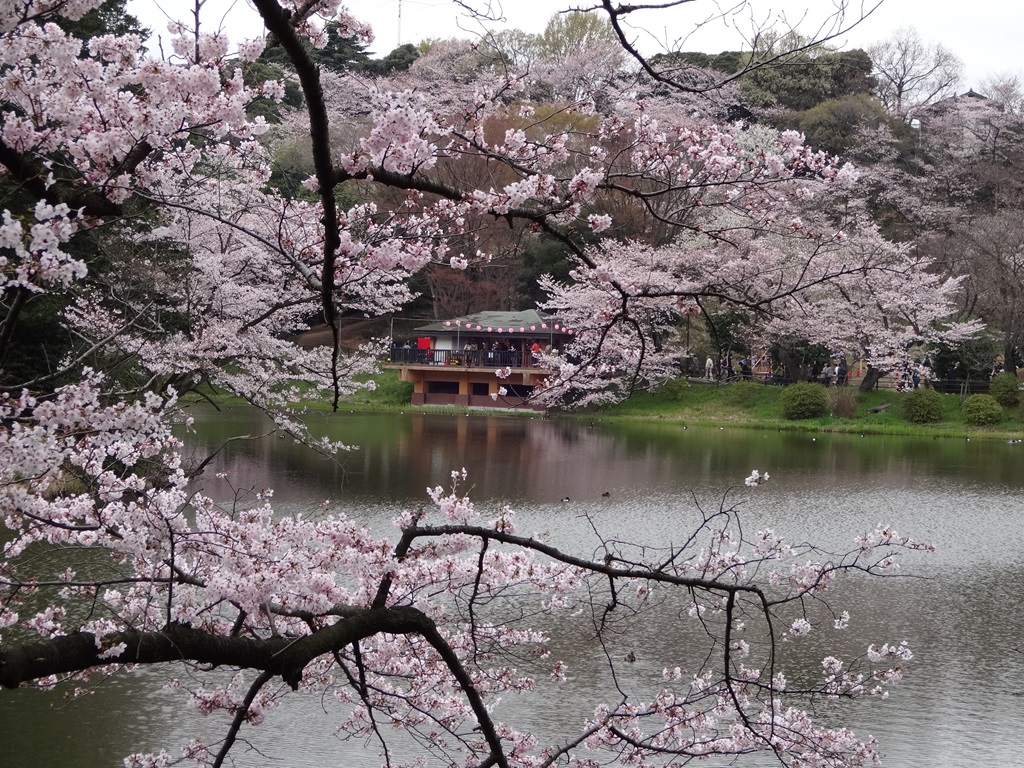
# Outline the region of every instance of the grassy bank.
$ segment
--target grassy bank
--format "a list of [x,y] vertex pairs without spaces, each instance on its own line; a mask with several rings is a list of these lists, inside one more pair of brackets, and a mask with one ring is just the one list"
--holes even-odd
[[[854,387],[827,389],[829,412],[818,418],[799,420],[785,419],[782,399],[785,388],[749,382],[719,384],[696,380],[677,379],[665,383],[657,392],[638,392],[625,402],[610,407],[586,411],[586,418],[637,420],[670,420],[689,424],[814,431],[1018,439],[1024,436],[1024,406],[1003,410],[1001,422],[987,428],[967,425],[961,410],[962,398],[957,395],[942,395],[942,412],[940,420],[927,424],[916,424],[906,419],[905,406],[908,394],[885,390],[861,393]],[[407,411],[410,407],[411,383],[399,381],[395,371],[387,370],[374,377],[375,388],[361,390],[343,401],[343,409],[387,412]],[[297,407],[315,411],[330,410],[329,399],[296,402]],[[466,413],[468,408],[447,406],[422,409],[430,412]],[[235,399],[220,396],[213,399],[223,404],[231,404]]]
[[695,424],[744,426],[821,431],[891,434],[998,437],[1015,438],[1024,433],[1024,406],[1004,410],[1001,422],[988,428],[967,425],[961,411],[962,397],[952,394],[942,396],[942,414],[940,420],[927,424],[914,424],[905,417],[905,404],[908,394],[887,390],[861,393],[854,387],[828,389],[829,414],[814,419],[792,420],[784,418],[782,398],[785,388],[748,382],[721,385],[698,380],[679,379],[667,382],[655,393],[637,393],[627,401],[601,411],[602,418],[645,419],[666,419]]

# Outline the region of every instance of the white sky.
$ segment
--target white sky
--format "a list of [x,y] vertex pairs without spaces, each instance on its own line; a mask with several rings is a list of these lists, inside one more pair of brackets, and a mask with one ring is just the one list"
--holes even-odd
[[[841,48],[863,47],[886,38],[898,27],[914,26],[925,42],[942,44],[965,62],[966,74],[963,90],[978,85],[984,77],[994,74],[1024,74],[1018,50],[1024,39],[1024,2],[1020,0],[974,0],[970,3],[947,0],[882,0],[881,5],[860,26],[836,43]],[[644,52],[653,53],[664,48],[658,45],[690,35],[682,50],[701,50],[713,53],[741,48],[744,32],[750,32],[752,20],[765,24],[785,16],[806,34],[814,34],[823,15],[833,10],[836,0],[751,0],[748,14],[735,20],[732,30],[719,20],[694,33],[694,29],[717,5],[710,0],[693,0],[674,10],[635,15],[639,42]],[[370,50],[382,56],[401,43],[415,43],[425,38],[472,37],[480,32],[480,24],[470,19],[450,0],[347,0],[350,11],[373,26],[377,37]],[[500,7],[509,25],[530,32],[540,32],[555,12],[575,6],[595,4],[566,0],[490,0],[495,7]],[[222,24],[235,38],[256,37],[259,33],[258,19],[245,0],[205,0],[204,16],[214,28]],[[185,17],[195,0],[129,0],[129,10],[157,34],[166,30],[166,11]],[[854,11],[877,4],[877,0],[847,0]],[[467,0],[480,7],[487,0]]]

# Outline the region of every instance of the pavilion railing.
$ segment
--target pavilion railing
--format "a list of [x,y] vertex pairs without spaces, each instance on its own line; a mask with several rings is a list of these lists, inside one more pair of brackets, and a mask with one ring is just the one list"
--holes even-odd
[[531,351],[503,350],[466,350],[420,349],[412,347],[392,347],[387,361],[392,364],[397,364],[466,367],[523,368],[538,368],[538,361]]

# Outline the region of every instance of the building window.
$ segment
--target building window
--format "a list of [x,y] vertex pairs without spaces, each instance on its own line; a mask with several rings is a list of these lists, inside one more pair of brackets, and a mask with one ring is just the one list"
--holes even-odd
[[427,390],[428,394],[459,395],[459,383],[456,381],[427,381]]
[[534,386],[528,385],[504,384],[505,387],[509,396],[514,396],[526,399],[532,396],[534,392]]

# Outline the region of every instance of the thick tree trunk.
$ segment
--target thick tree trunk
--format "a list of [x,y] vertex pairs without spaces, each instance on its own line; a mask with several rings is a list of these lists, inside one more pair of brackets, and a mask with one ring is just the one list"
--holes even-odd
[[885,375],[885,371],[881,369],[869,366],[860,384],[859,389],[860,392],[869,392],[875,389],[881,378]]
[[1017,369],[1015,361],[1016,357],[1015,353],[1016,349],[1016,346],[1010,338],[1004,341],[1003,356],[1004,360],[1003,367],[1004,372],[1008,373],[1015,374]]

